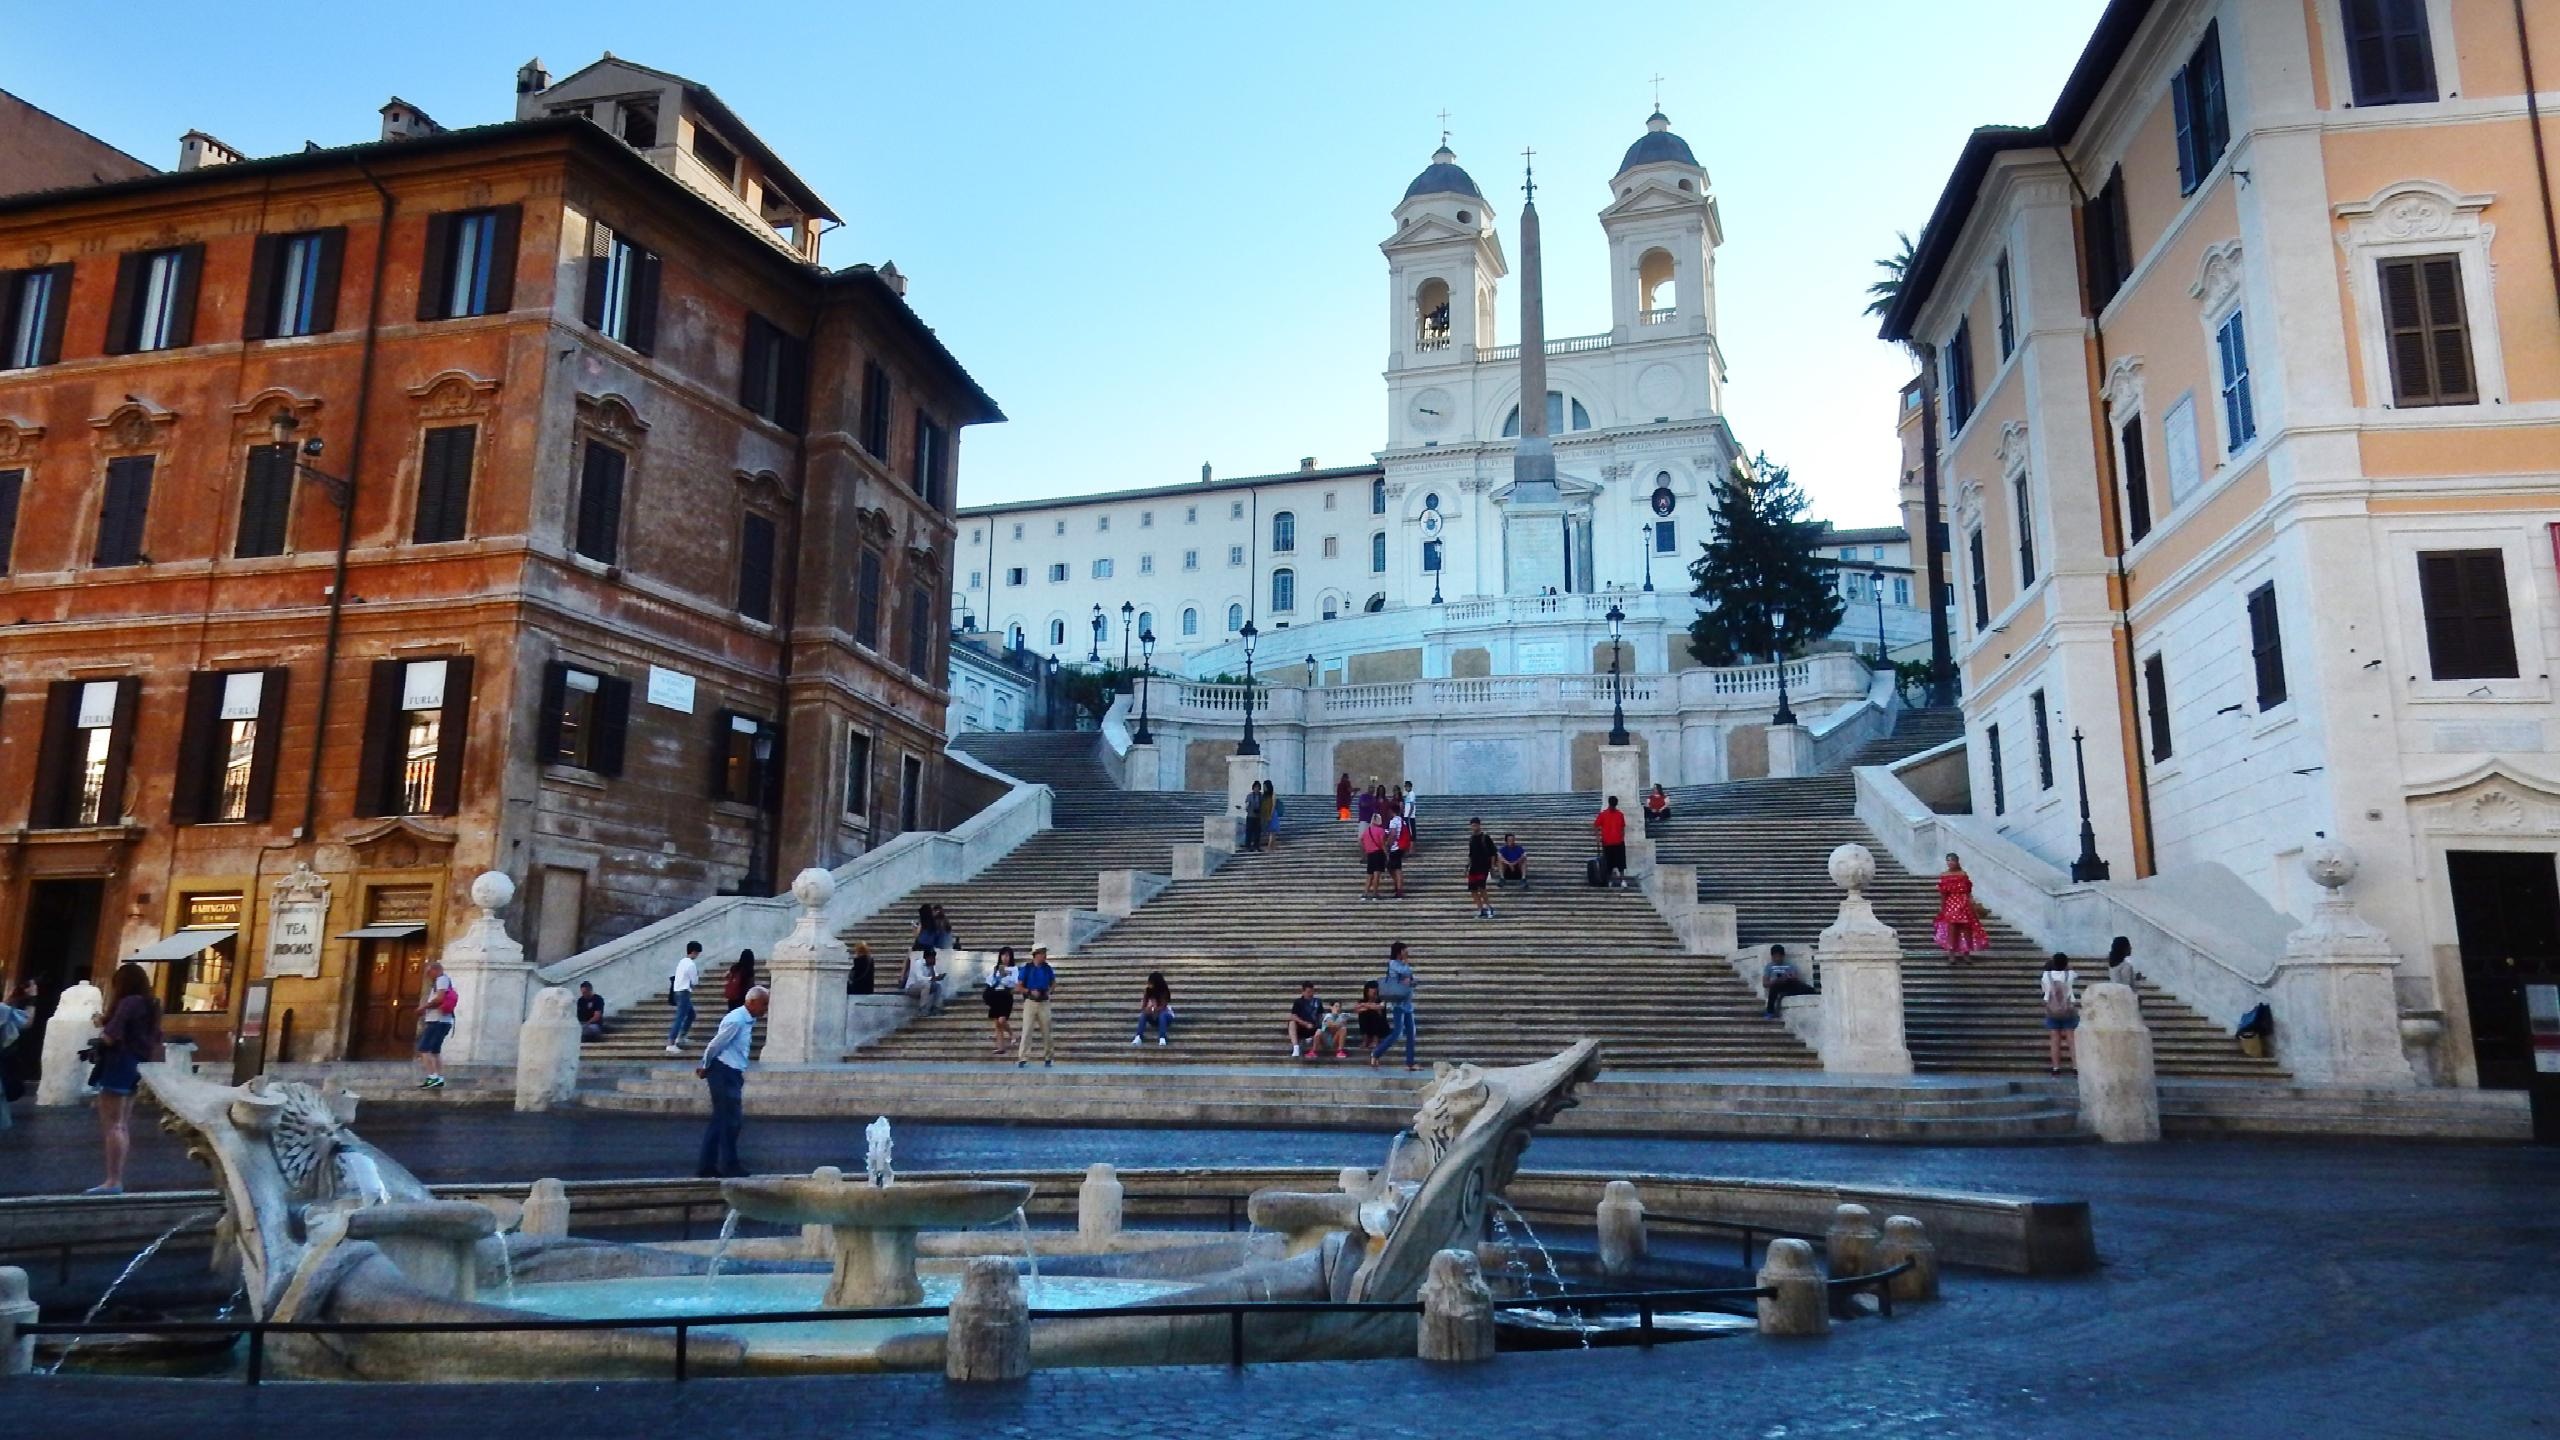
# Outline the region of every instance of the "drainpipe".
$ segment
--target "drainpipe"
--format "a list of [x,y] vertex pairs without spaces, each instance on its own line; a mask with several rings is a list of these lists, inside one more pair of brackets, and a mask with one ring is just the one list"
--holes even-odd
[[1941,602],[1945,587],[1943,551],[1939,541],[1944,529],[1935,406],[1937,393],[1935,346],[1917,345],[1921,366],[1921,403],[1923,430],[1923,534],[1917,537],[1925,555],[1926,602],[1930,618],[1929,674],[1924,702],[1933,708],[1955,704],[1951,643],[1945,606]]
[[2524,96],[2537,175],[2541,212],[2545,231],[2547,257],[2553,279],[2555,308],[2560,310],[2560,222],[2555,221],[2552,176],[2545,147],[2524,4],[2522,0],[2513,0],[2513,10],[2522,70]]
[[323,753],[331,715],[334,673],[339,651],[358,481],[363,461],[363,448],[373,386],[389,229],[396,206],[392,195],[363,161],[357,161],[357,169],[377,193],[380,202],[355,411],[352,427],[326,626],[318,703],[302,818],[296,839],[316,843],[316,812]]
[[[2105,479],[2101,486],[2102,512],[2114,575],[2110,607],[2114,610],[2119,687],[2119,728],[2127,742],[2131,834],[2137,879],[2157,871],[2146,761],[2139,726],[2130,721],[2138,692],[2129,609],[2129,579],[2124,562],[2125,532],[2119,497],[2120,478],[2115,473],[2111,428],[2100,391],[2108,362],[2100,306],[2093,303],[2089,322],[2094,348],[2094,371],[2087,388]],[[2074,191],[2081,220],[2085,225],[2090,196],[2060,145],[2054,151]],[[2086,243],[2075,226],[2076,264],[2087,294]]]

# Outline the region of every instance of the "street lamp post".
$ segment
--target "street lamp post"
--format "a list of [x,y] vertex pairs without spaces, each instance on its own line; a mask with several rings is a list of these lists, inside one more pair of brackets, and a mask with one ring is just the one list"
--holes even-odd
[[1101,661],[1099,649],[1105,625],[1102,606],[1098,602],[1094,604],[1090,624],[1093,640],[1089,655],[1089,663],[1097,664]]
[[1311,653],[1306,656],[1307,677],[1306,686],[1311,689],[1317,686],[1320,674],[1316,656]]
[[1124,673],[1130,668],[1130,645],[1132,637],[1131,632],[1133,628],[1132,619],[1135,609],[1133,602],[1124,601],[1120,609],[1123,619],[1123,628],[1124,650],[1122,669]]
[[2086,780],[2084,739],[2082,730],[2075,725],[2071,738],[2074,746],[2080,821],[2080,850],[2070,869],[2071,879],[2078,884],[2109,879],[2109,866],[2097,853]]
[[1254,737],[1254,653],[1259,632],[1254,622],[1249,618],[1238,633],[1243,645],[1246,664],[1244,695],[1244,725],[1242,737],[1235,753],[1244,756],[1259,755],[1259,747]]
[[1620,656],[1622,627],[1625,616],[1621,607],[1614,601],[1607,615],[1612,641],[1612,665],[1613,725],[1607,742],[1614,747],[1627,746],[1631,741],[1624,720]]
[[1880,667],[1885,663],[1888,655],[1885,632],[1885,621],[1883,596],[1884,574],[1880,569],[1870,570],[1868,577],[1874,593],[1878,626],[1878,659]]
[[1150,628],[1139,635],[1141,659],[1143,667],[1141,682],[1141,712],[1133,744],[1150,746],[1153,742],[1149,721],[1149,705],[1151,698],[1152,652],[1157,639]]
[[1797,718],[1791,708],[1787,683],[1787,655],[1783,640],[1787,614],[1782,606],[1772,606],[1769,612],[1772,651],[1777,673],[1778,703],[1770,724],[1777,726],[1791,726],[1797,724]]
[[1643,590],[1650,593],[1655,588],[1651,577],[1650,564],[1655,545],[1655,525],[1651,522],[1646,522],[1642,527],[1644,538],[1642,546],[1644,561],[1644,571]]

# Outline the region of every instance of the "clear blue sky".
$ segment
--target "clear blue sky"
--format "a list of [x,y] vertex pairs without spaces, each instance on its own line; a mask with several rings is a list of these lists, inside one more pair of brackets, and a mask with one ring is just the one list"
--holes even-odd
[[[826,243],[827,264],[893,259],[914,281],[909,299],[1009,413],[1011,423],[970,431],[961,448],[964,504],[1182,481],[1209,460],[1222,476],[1364,460],[1385,438],[1383,240],[1393,206],[1438,139],[1437,111],[1450,110],[1454,147],[1494,203],[1515,257],[1519,150],[1538,149],[1551,336],[1605,330],[1609,294],[1597,214],[1619,154],[1641,131],[1659,71],[1665,110],[1710,172],[1728,237],[1718,262],[1728,416],[1742,444],[1790,464],[1825,516],[1854,525],[1893,518],[1892,396],[1910,370],[1861,313],[1873,259],[1922,223],[1970,126],[2042,119],[2101,7],[2100,0],[1690,0],[1686,3],[973,4],[489,4],[466,0],[397,13],[366,4],[263,3],[215,25],[200,4],[120,5],[111,45],[92,6],[0,0],[0,84],[159,166],[173,163],[178,134],[196,126],[256,155],[372,138],[379,104],[395,91],[451,126],[507,118],[516,66],[537,53],[562,75],[607,50],[694,78],[717,91],[848,220]],[[1502,331],[1517,334],[1508,286]]]

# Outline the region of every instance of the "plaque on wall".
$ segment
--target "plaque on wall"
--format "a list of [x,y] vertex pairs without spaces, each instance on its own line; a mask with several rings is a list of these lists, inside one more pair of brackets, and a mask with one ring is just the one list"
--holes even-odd
[[647,672],[646,700],[652,705],[690,714],[694,711],[696,682],[692,676],[652,665]]
[[1668,485],[1659,485],[1652,493],[1650,502],[1652,511],[1657,517],[1668,518],[1674,514],[1676,507],[1676,495]]
[[269,911],[263,972],[266,977],[314,978],[319,975],[328,908],[328,883],[303,863],[298,863],[293,873],[277,884]]
[[1566,642],[1559,638],[1522,639],[1516,643],[1515,655],[1517,673],[1527,675],[1564,673],[1567,669]]

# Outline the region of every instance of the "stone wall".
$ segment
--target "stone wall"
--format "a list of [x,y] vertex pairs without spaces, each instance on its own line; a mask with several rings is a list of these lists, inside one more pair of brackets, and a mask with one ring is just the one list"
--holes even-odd
[[1333,770],[1337,777],[1346,772],[1350,774],[1356,787],[1365,787],[1372,777],[1390,784],[1398,783],[1404,776],[1403,742],[1395,738],[1377,737],[1342,741],[1333,746]]
[[1193,738],[1184,747],[1184,790],[1224,792],[1227,788],[1227,762],[1235,753],[1238,742],[1232,740]]
[[1422,675],[1423,651],[1419,646],[1353,655],[1348,658],[1349,683],[1362,684],[1417,679]]

